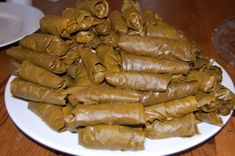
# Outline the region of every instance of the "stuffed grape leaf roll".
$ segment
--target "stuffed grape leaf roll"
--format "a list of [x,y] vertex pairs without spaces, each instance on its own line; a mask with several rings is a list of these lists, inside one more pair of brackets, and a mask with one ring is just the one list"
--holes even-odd
[[145,111],[146,121],[153,122],[151,121],[158,120],[166,120],[178,117],[181,117],[187,114],[197,110],[201,107],[197,101],[196,100],[194,96],[189,96],[187,97],[178,99],[163,103],[145,107]]
[[122,72],[110,73],[110,72],[106,74],[106,81],[113,86],[115,86],[119,88],[125,88],[134,89],[142,91],[164,91],[166,90],[171,79],[171,74],[156,74],[148,73],[126,72]]
[[93,25],[94,19],[89,11],[79,9],[75,8],[66,8],[63,12],[62,16],[64,17],[73,18],[76,22],[77,25],[76,26],[77,31],[82,30],[87,30]]
[[42,34],[36,33],[37,34],[33,34],[25,36],[19,43],[22,47],[30,49],[34,51],[41,52],[46,52],[49,54],[57,56],[62,56],[66,54],[68,50],[69,50],[67,45],[66,42],[57,36],[53,35],[46,34]]
[[119,40],[118,45],[120,48],[128,53],[142,56],[153,57],[158,57],[165,58],[171,56],[183,61],[191,61],[195,60],[195,58],[201,50],[201,48],[195,44],[191,43],[187,41],[180,41],[167,38],[157,37],[144,36],[130,35],[121,35]]
[[154,25],[150,24],[146,26],[146,34],[147,36],[158,37],[163,37],[176,40],[183,41],[187,41],[187,39],[182,31],[178,30],[177,30],[173,27],[168,26],[156,25]]
[[51,34],[66,38],[71,38],[71,34],[77,31],[78,31],[78,24],[77,24],[75,19],[70,17],[51,15],[47,15],[43,17],[42,17],[39,22],[40,24],[40,28],[42,32]]
[[18,76],[23,79],[30,82],[36,83],[42,86],[54,89],[57,89],[66,87],[66,80],[61,77],[46,70],[31,63],[27,61],[25,61],[21,64],[20,64],[18,69],[17,70],[17,76]]
[[58,132],[61,132],[65,130],[64,114],[63,113],[62,108],[64,108],[60,106],[47,103],[41,103],[29,101],[28,105],[28,109],[35,113],[38,116],[52,129]]
[[163,73],[182,74],[186,74],[189,72],[190,68],[189,64],[185,62],[176,60],[164,59],[155,58],[139,56],[134,55],[130,55],[122,53],[121,55],[122,61],[122,69],[125,71],[145,72],[152,73]]
[[67,89],[66,93],[71,94],[68,98],[71,103],[71,104],[76,105],[80,103],[89,104],[107,103],[118,102],[139,102],[142,96],[142,94],[134,90],[127,90],[114,88],[109,86],[105,86],[103,85],[97,86],[93,85],[93,86],[80,87],[76,87]]
[[182,98],[191,95],[195,95],[198,91],[198,82],[196,81],[192,81],[188,82],[178,82],[170,83],[166,91],[164,92],[153,92],[145,93],[142,98],[141,101],[146,106],[152,105],[156,104],[173,100],[178,98]]
[[139,103],[127,103],[120,102],[116,103],[106,103],[94,105],[78,105],[71,113],[73,116],[74,120],[70,120],[73,122],[66,122],[66,126],[70,128],[71,129],[78,127],[85,126],[89,126],[103,124],[113,125],[117,124],[126,125],[141,125],[145,124],[144,109],[143,104]]
[[98,84],[104,81],[105,75],[105,68],[102,62],[95,53],[92,52],[91,49],[85,48],[83,48],[79,50],[81,56],[82,62],[84,65],[86,69],[91,80],[96,84]]
[[143,20],[142,18],[140,6],[138,2],[134,2],[131,0],[124,0],[123,3],[121,10],[122,14],[123,17],[126,23],[127,27],[137,31],[140,32],[143,30]]
[[22,80],[18,78],[16,78],[11,82],[10,89],[10,90],[13,96],[28,100],[34,101],[37,102],[50,103],[58,105],[65,105],[66,103],[66,99],[67,95],[62,93],[61,91],[51,89],[29,82]]
[[83,146],[89,148],[96,149],[100,149],[121,150],[143,150],[144,148],[145,135],[143,129],[141,128],[132,128],[124,126],[114,125],[99,125],[95,126],[89,126],[84,128],[80,128],[78,132],[79,134],[79,143]]
[[90,11],[92,15],[96,17],[101,18],[107,17],[109,10],[109,6],[106,0],[77,0],[77,4],[76,7],[80,9]]
[[155,120],[152,124],[147,124],[145,129],[146,137],[148,138],[155,139],[159,139],[173,137],[189,137],[195,135],[199,133],[198,130],[196,121],[194,115],[191,113],[179,118],[175,118],[171,120],[167,121],[159,121]]
[[54,73],[56,73],[61,74],[65,72],[67,68],[63,61],[59,59],[55,56],[50,55],[45,53],[41,53],[35,52],[31,50],[26,49],[19,47],[13,47],[7,50],[7,54],[16,59],[20,61],[24,61],[26,60],[32,62],[32,63],[50,71]]

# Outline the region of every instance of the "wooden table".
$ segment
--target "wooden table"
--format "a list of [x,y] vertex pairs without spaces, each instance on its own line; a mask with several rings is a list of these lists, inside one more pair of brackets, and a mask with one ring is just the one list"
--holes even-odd
[[[212,47],[210,39],[212,31],[225,19],[235,15],[235,0],[159,0],[141,0],[140,2],[142,6],[151,8],[158,12],[168,23],[178,28],[183,30],[188,37],[202,45],[207,55],[217,60],[228,72],[234,83],[235,81],[235,69],[232,67],[218,55]],[[0,49],[0,94],[1,92],[0,101],[0,156],[11,155],[35,155],[46,156],[65,155],[61,153],[48,148],[36,142],[22,133],[13,123],[7,113],[4,100],[4,91],[9,76],[8,69],[8,65],[11,59],[11,58],[5,54],[7,48],[17,45],[17,43]],[[195,147],[180,153],[177,155],[188,156],[225,156],[234,155],[235,151],[234,145],[235,143],[235,116],[233,115],[228,124],[222,130],[219,134],[207,141]],[[73,0],[62,0],[56,3],[48,2],[44,0],[34,0],[32,4],[41,9],[46,13],[59,14],[67,6],[71,6],[76,2]],[[121,5],[121,0],[110,0],[111,9],[119,9]]]

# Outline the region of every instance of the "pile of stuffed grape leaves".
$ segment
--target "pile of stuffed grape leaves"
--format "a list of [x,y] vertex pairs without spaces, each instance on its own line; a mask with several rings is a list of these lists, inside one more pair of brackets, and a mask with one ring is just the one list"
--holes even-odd
[[222,80],[222,70],[213,64],[212,60],[204,55],[202,47],[187,38],[184,33],[165,22],[156,12],[148,8],[141,8],[140,4],[131,0],[124,0],[121,9],[110,11],[107,0],[78,0],[75,8],[66,8],[60,16],[46,15],[40,19],[40,31],[26,36],[20,41],[18,46],[8,49],[7,54],[13,58],[10,67],[10,73],[16,77],[11,83],[10,89],[12,96],[28,101],[28,109],[33,112],[45,122],[50,128],[59,133],[66,131],[78,133],[78,144],[87,148],[117,150],[144,150],[144,143],[146,138],[153,139],[162,139],[172,137],[189,137],[201,134],[197,126],[201,121],[222,127],[223,123],[221,116],[229,115],[235,107],[235,94],[221,84]]

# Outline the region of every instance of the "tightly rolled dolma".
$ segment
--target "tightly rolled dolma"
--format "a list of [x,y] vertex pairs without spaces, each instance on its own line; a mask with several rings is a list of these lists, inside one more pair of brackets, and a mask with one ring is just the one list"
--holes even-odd
[[76,41],[79,43],[89,43],[95,38],[95,34],[91,31],[81,31],[77,33],[76,36]]
[[106,81],[110,84],[117,87],[122,88],[126,88],[139,90],[144,91],[165,91],[171,79],[171,75],[169,74],[156,74],[146,73],[128,72],[118,72],[116,73],[107,73],[106,76]]
[[171,137],[189,137],[195,135],[199,133],[198,130],[196,121],[194,116],[191,112],[190,114],[184,116],[180,118],[176,118],[168,121],[159,121],[155,120],[152,124],[147,124],[145,129],[146,137],[153,139],[159,139]]
[[212,75],[206,72],[196,71],[197,70],[193,70],[186,76],[186,80],[197,80],[198,82],[198,88],[203,91],[206,92],[213,92],[211,91],[215,90],[215,88],[218,82],[217,77],[214,75]]
[[115,32],[117,32],[121,34],[126,34],[128,31],[127,25],[126,24],[123,18],[122,19],[122,15],[120,11],[116,10],[115,10],[113,11],[112,11],[109,18],[111,22],[113,28]]
[[66,70],[66,66],[63,61],[62,61],[55,56],[49,55],[48,54],[35,52],[30,50],[19,47],[13,47],[7,50],[7,54],[16,59],[20,61],[24,61],[26,60],[32,62],[32,63],[50,71],[54,73],[56,73],[60,74],[65,72]]
[[76,108],[72,110],[72,114],[75,119],[71,122],[66,122],[66,126],[70,128],[70,129],[83,126],[89,126],[103,124],[114,125],[112,124],[131,125],[141,125],[145,124],[144,111],[144,109],[143,104],[139,103],[103,103],[105,104],[91,105],[80,105],[76,106]]
[[96,49],[96,53],[97,55],[102,61],[108,73],[109,72],[119,72],[120,70],[120,64],[121,60],[120,55],[118,55],[116,51],[114,51],[113,47],[109,45],[100,44]]
[[67,90],[68,93],[71,94],[68,98],[71,104],[76,105],[80,103],[89,104],[107,103],[118,102],[139,102],[142,96],[142,94],[136,91],[132,90],[117,89],[112,87],[106,86],[93,86],[95,85],[91,86],[76,88],[72,88]]
[[101,19],[95,18],[94,22],[93,29],[96,33],[96,34],[101,35],[108,35],[111,31],[111,27],[112,29],[110,21],[107,19]]
[[122,69],[125,71],[147,72],[150,73],[163,73],[182,74],[186,74],[189,72],[190,68],[189,64],[185,62],[176,60],[163,59],[146,57],[139,56],[133,55],[129,55],[122,53],[121,58],[122,56]]
[[46,103],[42,103],[34,102],[30,101],[28,104],[28,109],[35,113],[38,116],[52,129],[56,131],[61,132],[65,130],[65,126],[64,115],[62,109],[63,107],[56,105]]
[[217,112],[214,111],[207,113],[201,111],[197,111],[195,114],[195,117],[200,121],[206,122],[207,123],[216,125],[221,126],[223,126],[223,121],[222,119]]
[[181,117],[196,110],[201,106],[196,100],[194,96],[187,96],[189,97],[181,98],[163,103],[162,103],[155,105],[145,107],[145,116],[146,121],[153,122],[151,121],[158,120],[166,120],[178,117]]
[[68,50],[68,46],[66,44],[62,39],[57,36],[46,34],[37,34],[38,33],[34,34],[28,35],[22,39],[19,43],[22,47],[30,49],[34,51],[41,52],[46,52],[49,54],[58,56],[62,56],[66,54]]
[[153,92],[147,93],[142,97],[141,102],[146,106],[152,105],[160,103],[165,102],[179,98],[182,98],[191,95],[195,95],[198,91],[198,85],[197,81],[193,81],[189,82],[178,82],[170,83],[166,91],[164,92]]
[[143,21],[145,26],[146,24],[146,26],[150,24],[154,25],[158,22],[157,21],[155,17],[155,12],[152,10],[148,8],[146,8],[145,10],[144,8],[143,15]]
[[167,26],[167,27],[159,25],[154,25],[150,24],[146,26],[146,34],[147,36],[158,37],[163,37],[171,39],[183,41],[187,41],[187,39],[182,31],[177,30],[173,27]]
[[44,87],[41,86],[33,83],[22,80],[18,78],[15,78],[11,83],[10,89],[11,93],[13,96],[37,102],[50,103],[60,105],[65,105],[66,103],[66,94],[62,94],[62,92]]
[[25,80],[31,82],[38,84],[45,87],[56,89],[62,88],[66,87],[66,80],[61,77],[57,76],[57,75],[50,72],[29,62],[28,61],[24,61],[21,65],[20,63],[18,70],[17,68],[17,76],[21,77],[20,78]]
[[48,33],[59,36],[67,38],[70,38],[70,34],[74,33],[74,32],[78,31],[78,24],[77,24],[75,19],[71,19],[70,17],[66,17],[51,15],[45,15],[45,16],[41,18],[39,22],[40,24],[40,28],[42,32]]
[[102,63],[102,62],[95,53],[93,53],[90,49],[86,48],[84,48],[79,51],[81,56],[82,62],[84,65],[86,69],[91,80],[96,84],[98,84],[104,81],[105,75],[105,68]]
[[80,9],[87,10],[91,12],[93,16],[95,16],[99,18],[102,18],[107,17],[109,10],[109,6],[106,0],[77,0],[77,2],[76,7]]
[[141,128],[132,128],[124,126],[112,125],[98,125],[96,126],[89,126],[84,128],[80,128],[79,131],[79,143],[83,146],[88,148],[118,150],[143,150],[144,148],[145,135],[143,129]]
[[161,58],[172,56],[180,60],[185,61],[191,61],[195,60],[195,56],[201,51],[201,48],[196,45],[191,43],[187,41],[179,41],[166,38],[158,37],[143,36],[139,36],[133,35],[134,36],[126,35],[121,35],[118,44],[119,47],[125,51],[131,54],[152,57],[163,57]]
[[141,32],[143,29],[143,20],[142,18],[140,6],[138,2],[134,2],[130,0],[125,0],[123,1],[122,10],[121,8],[122,15],[127,25],[127,27],[132,28],[130,29],[137,30],[139,32]]
[[75,22],[76,20],[77,26],[77,30],[88,30],[93,24],[93,20],[94,20],[92,16],[89,11],[77,9],[75,8],[66,8],[63,12],[62,16],[65,17],[74,18]]

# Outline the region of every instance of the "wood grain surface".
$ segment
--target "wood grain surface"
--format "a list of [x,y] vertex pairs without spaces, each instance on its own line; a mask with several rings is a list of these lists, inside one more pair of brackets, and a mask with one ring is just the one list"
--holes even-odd
[[[234,83],[235,81],[235,68],[232,67],[216,53],[211,44],[211,34],[216,27],[221,24],[221,22],[227,18],[235,15],[235,0],[139,0],[143,8],[147,7],[153,9],[157,12],[170,24],[184,31],[188,38],[197,42],[204,48],[206,54],[214,59],[226,69]],[[5,108],[4,95],[5,86],[9,77],[8,66],[11,58],[5,54],[7,48],[17,45],[17,43],[0,49],[0,127],[0,156],[11,156],[22,155],[26,156],[35,155],[46,156],[67,155],[50,149],[45,146],[38,143],[26,136],[17,128],[11,120]],[[186,156],[229,156],[235,155],[235,150],[234,146],[235,142],[235,117],[234,114],[228,123],[216,136],[197,146],[177,154],[175,155]],[[62,10],[68,6],[72,6],[75,4],[75,0],[61,0],[58,2],[50,2],[46,0],[34,0],[33,5],[41,9],[45,14],[60,14]],[[121,0],[109,0],[111,9],[120,9],[121,4]]]

